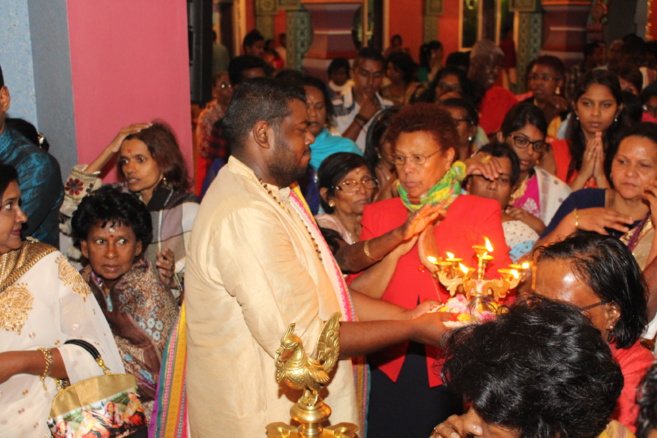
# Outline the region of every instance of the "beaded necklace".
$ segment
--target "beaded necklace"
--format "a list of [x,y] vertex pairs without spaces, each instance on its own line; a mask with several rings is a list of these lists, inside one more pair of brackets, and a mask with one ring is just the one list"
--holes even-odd
[[[287,208],[283,204],[279,198],[275,195],[266,182],[260,178],[258,178],[258,181],[272,199],[273,199],[280,205],[282,209],[287,211]],[[316,254],[319,260],[322,261],[321,251],[317,242],[310,230],[303,220],[300,218],[311,240]]]

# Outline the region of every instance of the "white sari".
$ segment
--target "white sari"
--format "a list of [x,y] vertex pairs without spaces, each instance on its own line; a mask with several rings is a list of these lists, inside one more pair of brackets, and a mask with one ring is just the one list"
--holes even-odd
[[[62,356],[71,384],[101,374],[102,370],[87,351],[75,345],[63,345],[68,339],[85,339],[97,348],[109,369],[114,373],[124,373],[124,369],[108,325],[91,291],[75,269],[60,252],[49,246],[35,241],[25,241],[22,248],[0,256],[0,351],[35,350],[40,347],[58,349]],[[52,401],[57,393],[57,387],[53,378],[45,378],[46,390],[37,376],[19,373],[0,385],[0,437],[51,437],[46,424]]]

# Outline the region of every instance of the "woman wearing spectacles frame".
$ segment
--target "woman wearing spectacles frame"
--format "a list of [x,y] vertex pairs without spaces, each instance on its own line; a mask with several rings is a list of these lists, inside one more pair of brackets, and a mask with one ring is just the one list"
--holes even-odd
[[532,95],[522,102],[532,103],[541,109],[549,125],[548,130],[548,135],[556,138],[559,127],[567,115],[568,107],[568,103],[561,93],[562,88],[564,87],[565,69],[563,63],[559,58],[548,55],[537,57],[528,67],[527,83]]
[[548,224],[563,201],[567,198],[571,191],[568,185],[536,165],[547,148],[546,137],[547,124],[542,111],[536,106],[530,103],[519,103],[508,112],[500,130],[497,135],[497,140],[509,144],[518,156],[520,168],[518,185],[514,190],[505,212],[517,220],[524,222],[540,235]]
[[[437,216],[439,208],[428,208],[410,215],[406,221],[398,227],[379,237],[365,241],[360,241],[362,216],[365,206],[371,203],[378,190],[378,182],[370,170],[364,158],[356,154],[343,152],[330,155],[321,164],[318,173],[318,184],[322,208],[326,213],[314,216],[332,250],[337,262],[343,272],[358,272],[376,263],[378,259],[391,252],[402,252],[407,251],[401,243],[419,233]],[[376,258],[371,254],[377,254]]]
[[[446,301],[450,294],[431,275],[435,266],[428,262],[428,257],[445,257],[447,250],[466,260],[476,260],[473,245],[481,245],[487,236],[494,248],[494,260],[488,271],[489,278],[498,278],[497,269],[510,263],[501,222],[501,206],[494,200],[461,194],[461,184],[468,173],[478,173],[490,178],[498,178],[502,170],[498,159],[486,154],[480,154],[470,159],[470,165],[460,161],[454,162],[454,146],[458,141],[458,132],[450,114],[433,103],[417,103],[403,107],[391,121],[388,134],[391,142],[398,179],[397,188],[400,196],[367,205],[363,211],[361,239],[373,260],[378,261],[351,281],[351,288],[366,293],[372,297],[408,308],[434,300]],[[460,410],[462,401],[444,388],[433,368],[437,351],[431,347],[415,343],[403,343],[381,351],[368,358],[372,372],[368,422],[369,436],[404,437],[429,436],[434,426]],[[400,231],[416,216],[432,209],[439,210],[421,226],[411,228],[395,250],[387,254],[379,252],[377,247],[367,244],[391,235],[402,235]],[[398,418],[414,418],[413,422],[400,422]]]
[[337,231],[345,242],[350,245],[359,241],[361,230],[360,222],[365,205],[371,203],[378,189],[378,184],[368,167],[363,157],[353,153],[340,152],[328,156],[319,167],[318,174],[318,184],[322,208],[326,213],[315,216],[317,222],[320,227]]
[[538,249],[535,284],[535,292],[547,298],[567,302],[578,307],[599,331],[603,339],[608,342],[614,357],[620,366],[624,379],[624,384],[613,418],[634,431],[639,408],[636,402],[636,389],[641,379],[653,361],[652,353],[640,344],[640,339],[648,320],[647,309],[647,286],[641,271],[632,254],[624,244],[612,237],[589,232],[580,232],[562,241]]

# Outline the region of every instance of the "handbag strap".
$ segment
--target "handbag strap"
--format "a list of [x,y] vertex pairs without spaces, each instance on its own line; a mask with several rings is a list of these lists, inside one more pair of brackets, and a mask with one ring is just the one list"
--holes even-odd
[[91,355],[101,368],[105,374],[110,374],[110,370],[105,364],[98,350],[90,343],[81,339],[72,339],[65,342],[64,344],[69,344],[76,345],[84,349]]

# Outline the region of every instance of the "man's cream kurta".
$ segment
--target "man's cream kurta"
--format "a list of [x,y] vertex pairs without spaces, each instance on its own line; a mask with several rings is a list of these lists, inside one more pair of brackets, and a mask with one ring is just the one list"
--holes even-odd
[[[340,311],[339,303],[328,276],[316,253],[307,229],[288,201],[289,189],[270,188],[283,205],[279,205],[267,192],[250,169],[232,156],[209,189],[200,208],[192,233],[186,276],[187,334],[188,343],[187,388],[190,423],[193,437],[265,437],[265,425],[271,422],[290,422],[289,409],[302,393],[279,385],[275,381],[274,356],[289,323],[296,322],[295,332],[303,341],[307,353],[314,353],[318,337],[325,321],[335,312]],[[358,423],[355,390],[350,360],[341,360],[337,366],[326,400],[333,410],[332,423],[345,421]]]

